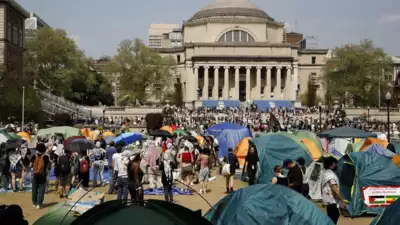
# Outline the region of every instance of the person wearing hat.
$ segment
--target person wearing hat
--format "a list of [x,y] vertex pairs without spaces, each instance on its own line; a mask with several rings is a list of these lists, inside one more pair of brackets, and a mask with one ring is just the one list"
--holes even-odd
[[290,159],[286,159],[283,161],[283,165],[282,167],[289,170],[287,177],[289,180],[289,188],[291,188],[301,194],[302,194],[303,176],[302,172],[299,166]]

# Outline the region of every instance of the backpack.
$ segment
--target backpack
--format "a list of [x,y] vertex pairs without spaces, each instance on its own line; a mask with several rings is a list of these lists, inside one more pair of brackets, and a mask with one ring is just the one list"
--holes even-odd
[[79,173],[88,173],[89,171],[89,163],[87,159],[83,158],[82,158],[79,163]]
[[94,154],[95,160],[102,160],[103,155],[101,149],[95,149]]
[[44,158],[45,154],[43,154],[40,156],[36,154],[35,157],[34,163],[33,166],[33,171],[35,175],[45,175],[45,167]]
[[63,174],[69,174],[71,171],[70,160],[68,156],[64,155],[58,158],[58,168],[60,173]]

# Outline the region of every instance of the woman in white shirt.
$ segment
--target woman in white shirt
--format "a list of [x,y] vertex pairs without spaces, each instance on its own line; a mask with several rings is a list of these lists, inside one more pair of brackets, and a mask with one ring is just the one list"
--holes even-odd
[[124,200],[128,199],[128,195],[129,191],[128,186],[128,164],[130,159],[129,158],[132,154],[133,153],[129,150],[125,150],[125,151],[121,153],[121,155],[117,161],[118,161],[117,166],[113,168],[118,171],[118,175],[117,184],[118,188],[118,192],[117,197],[118,200]]

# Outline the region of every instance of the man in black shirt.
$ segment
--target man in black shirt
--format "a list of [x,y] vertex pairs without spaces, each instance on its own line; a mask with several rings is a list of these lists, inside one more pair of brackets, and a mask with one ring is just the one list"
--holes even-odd
[[258,154],[256,151],[254,146],[250,145],[250,149],[248,154],[246,157],[247,165],[247,169],[249,180],[249,185],[254,185],[255,183],[257,171],[259,171],[260,166],[259,161]]
[[289,170],[287,178],[289,179],[289,187],[301,194],[302,194],[303,175],[301,170],[298,165],[293,162],[293,161],[289,159],[285,159],[283,162],[283,168],[287,169]]
[[45,155],[46,148],[44,144],[43,143],[39,143],[36,148],[37,152],[34,157],[31,158],[30,168],[31,167],[32,167],[34,173],[32,181],[32,200],[33,206],[39,209],[42,207],[44,198],[45,192],[46,181],[48,168],[50,168],[50,159],[48,155]]

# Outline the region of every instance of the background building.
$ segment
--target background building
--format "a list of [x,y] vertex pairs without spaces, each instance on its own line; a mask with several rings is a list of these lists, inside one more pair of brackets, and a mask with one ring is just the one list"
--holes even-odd
[[34,12],[30,12],[29,15],[29,19],[28,17],[25,21],[25,36],[29,38],[34,32],[41,28],[49,26],[48,24],[35,13]]
[[[178,24],[151,24],[149,29],[148,30],[148,43],[150,48],[162,48],[162,46],[163,38],[165,42],[165,40],[169,39],[169,34],[171,33],[175,33],[172,31],[177,31],[182,27]],[[170,35],[174,41],[176,38],[175,34]]]

